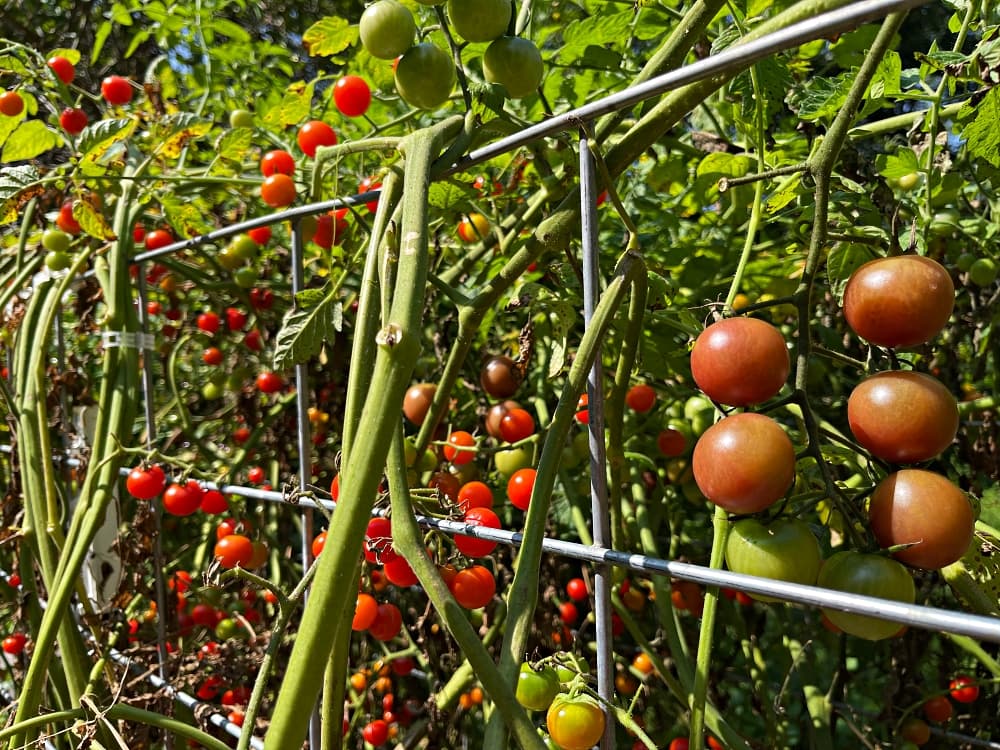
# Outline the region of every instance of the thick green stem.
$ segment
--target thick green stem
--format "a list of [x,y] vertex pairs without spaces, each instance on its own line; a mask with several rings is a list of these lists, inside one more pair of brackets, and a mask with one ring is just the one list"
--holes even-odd
[[446,138],[454,135],[462,121],[453,119],[408,137],[400,147],[406,162],[404,184],[398,279],[387,324],[375,335],[378,349],[369,392],[373,396],[363,400],[358,424],[366,428],[355,435],[341,475],[341,495],[323,554],[319,559],[316,579],[304,612],[265,742],[267,750],[292,750],[300,745],[322,685],[324,670],[342,628],[350,628],[351,610],[342,603],[355,600],[361,545],[381,478],[390,442],[398,423],[402,402],[420,350],[420,331],[428,268],[427,197],[431,164]]

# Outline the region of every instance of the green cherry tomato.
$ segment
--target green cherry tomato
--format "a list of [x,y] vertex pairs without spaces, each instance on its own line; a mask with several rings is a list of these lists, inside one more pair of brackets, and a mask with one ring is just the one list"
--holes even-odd
[[509,25],[512,13],[511,0],[448,0],[448,17],[458,34],[468,42],[486,42],[494,40],[505,33]]
[[398,93],[410,106],[423,109],[436,109],[446,102],[455,84],[456,76],[454,64],[449,55],[434,44],[423,43],[414,46],[404,53],[398,62],[395,73],[395,82]]
[[215,400],[221,398],[224,393],[223,385],[210,381],[202,385],[202,397],[206,400]]
[[359,25],[359,33],[363,46],[373,56],[380,59],[393,60],[411,47],[415,38],[417,29],[412,12],[396,0],[379,0],[363,12]]
[[249,267],[241,267],[234,272],[234,280],[238,287],[249,289],[255,286],[258,280],[258,273],[256,269]]
[[537,671],[528,663],[522,663],[520,671],[516,691],[516,698],[523,707],[536,711],[543,711],[548,709],[560,689],[560,682],[555,670],[551,667],[546,666]]
[[48,229],[43,232],[41,243],[43,247],[48,251],[59,252],[66,252],[69,248],[72,237],[67,233],[57,229]]
[[67,270],[72,264],[72,258],[69,253],[61,251],[50,251],[45,256],[44,262],[48,269],[55,272]]
[[256,258],[258,245],[248,235],[244,234],[240,234],[233,239],[229,246],[230,253],[242,262],[246,262],[251,261]]
[[588,662],[582,657],[566,652],[561,652],[554,655],[554,668],[557,678],[561,684],[567,685],[573,681],[578,675],[589,673],[590,669]]
[[504,478],[508,478],[520,469],[530,466],[532,455],[531,450],[523,446],[522,447],[496,452],[494,458],[497,470]]
[[[895,560],[878,555],[851,551],[834,553],[821,567],[817,581],[818,586],[835,590],[899,601],[911,604],[915,601],[915,586],[911,575],[903,565]],[[823,613],[836,625],[846,633],[870,640],[880,640],[896,634],[901,628],[900,623],[824,608]]]
[[981,258],[974,261],[969,268],[968,272],[970,280],[978,286],[983,287],[992,285],[996,279],[998,274],[998,268],[996,262],[989,258]]
[[520,99],[535,93],[541,83],[544,71],[542,57],[537,47],[532,41],[519,37],[503,36],[492,42],[483,55],[483,71],[487,81],[500,84],[505,88],[509,97],[513,99]]
[[962,272],[968,272],[977,259],[977,258],[973,253],[965,252],[957,257],[955,264],[958,270]]
[[236,109],[231,112],[229,116],[229,123],[232,128],[254,128],[254,114],[244,109]]
[[896,179],[896,184],[901,191],[908,192],[914,189],[920,181],[922,175],[918,172],[910,172]]
[[552,740],[563,750],[589,750],[601,740],[605,726],[605,717],[601,708],[593,699],[586,696],[571,698],[567,695],[559,695],[553,701],[547,712],[546,723]]
[[237,633],[238,625],[232,618],[226,618],[219,621],[215,627],[214,633],[217,640],[224,641],[234,637]]
[[[797,519],[779,519],[766,526],[757,519],[744,519],[735,523],[730,531],[725,552],[727,566],[734,572],[809,585],[815,584],[821,563],[821,550],[818,542],[807,524]],[[753,598],[763,601],[778,601],[770,597],[752,594]]]
[[234,271],[243,264],[243,259],[235,253],[230,245],[220,251],[216,257],[220,265],[227,270]]

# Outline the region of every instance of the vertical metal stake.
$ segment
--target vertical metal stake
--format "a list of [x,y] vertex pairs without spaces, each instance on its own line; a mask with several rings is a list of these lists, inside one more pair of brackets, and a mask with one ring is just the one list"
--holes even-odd
[[[155,532],[153,536],[153,563],[155,574],[155,592],[158,611],[157,622],[157,651],[159,676],[165,683],[169,682],[168,671],[168,654],[166,646],[166,589],[164,577],[164,569],[165,565],[162,546],[162,504],[160,498],[154,498],[151,502],[151,507],[154,518]],[[153,450],[156,430],[154,401],[155,387],[152,366],[152,359],[154,352],[143,347],[141,351],[142,363],[142,380],[147,450]],[[137,263],[138,275],[138,316],[143,340],[149,329],[148,304],[145,264]],[[171,734],[166,733],[165,738],[168,750],[173,743]]]
[[[604,399],[600,348],[588,379],[588,396],[591,496],[594,544],[601,547],[611,547],[610,520],[609,516],[604,429]],[[599,260],[595,165],[587,137],[580,137],[581,228],[583,257],[584,315],[588,328],[598,299]],[[598,694],[609,703],[613,700],[614,679],[612,651],[611,600],[611,570],[607,564],[595,565],[594,585],[597,653]],[[615,743],[614,723],[605,708],[606,723],[601,745],[602,750],[613,750]]]
[[[298,454],[299,456],[298,476],[299,491],[305,492],[311,477],[311,445],[310,424],[308,418],[308,369],[306,363],[298,363],[295,367]],[[304,289],[303,241],[300,220],[294,220],[291,229],[291,258],[292,290],[294,296]],[[311,546],[313,535],[313,510],[305,510],[302,515],[302,524],[301,553],[304,571],[312,563]],[[320,715],[317,707],[314,711],[310,721],[309,732],[309,747],[313,750],[319,750],[321,743]]]

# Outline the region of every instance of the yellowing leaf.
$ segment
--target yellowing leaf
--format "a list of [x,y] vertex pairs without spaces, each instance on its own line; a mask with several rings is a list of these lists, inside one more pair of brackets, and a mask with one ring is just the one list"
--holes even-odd
[[303,37],[303,42],[310,55],[319,56],[330,56],[338,54],[356,43],[359,37],[358,26],[351,26],[347,20],[339,17],[331,16],[319,20],[306,31]]
[[19,161],[32,159],[62,143],[62,136],[48,128],[41,120],[29,120],[23,122],[9,137],[4,146],[0,161],[7,162]]

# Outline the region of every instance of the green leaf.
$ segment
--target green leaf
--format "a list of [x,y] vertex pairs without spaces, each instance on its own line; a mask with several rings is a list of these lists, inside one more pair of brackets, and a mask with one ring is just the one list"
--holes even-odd
[[234,42],[247,43],[251,41],[251,36],[241,26],[226,18],[217,17],[213,19],[211,26],[217,32],[227,37]]
[[698,165],[696,173],[699,178],[708,177],[715,179],[726,177],[742,177],[749,173],[754,163],[752,159],[745,155],[736,155],[723,152],[716,152],[707,155]]
[[959,112],[958,120],[965,123],[960,136],[965,140],[967,149],[970,155],[984,160],[995,167],[1000,168],[1000,100],[1000,87],[992,87],[978,105],[973,105],[971,101],[965,104]]
[[630,29],[634,15],[630,10],[611,14],[596,14],[590,17],[573,21],[566,28],[563,34],[563,46],[556,55],[556,59],[559,63],[566,64],[578,63],[582,58],[589,56],[595,62],[594,67],[608,67],[611,59],[608,54],[619,57],[612,49],[606,49],[605,46],[620,47],[623,40],[628,39],[630,35]]
[[787,177],[779,184],[777,189],[767,197],[764,206],[766,213],[773,214],[784,208],[799,196],[805,192],[801,185],[801,173],[797,173]]
[[0,73],[10,73],[23,76],[28,74],[28,70],[24,65],[20,59],[11,55],[0,55]]
[[350,24],[346,19],[334,16],[328,16],[314,23],[305,33],[303,37],[303,42],[309,54],[315,56],[330,56],[338,54],[357,43],[359,37],[358,26]]
[[89,126],[81,133],[79,147],[83,155],[81,162],[81,170],[90,177],[103,174],[105,170],[99,163],[113,146],[131,136],[137,125],[137,120],[131,119],[114,119],[100,121]]
[[46,55],[46,60],[56,56],[64,57],[68,60],[75,66],[79,64],[82,55],[78,49],[68,48],[57,48],[52,50]]
[[73,204],[72,214],[74,219],[80,224],[82,230],[87,234],[100,240],[114,240],[117,236],[100,211],[88,201],[82,200],[76,200]]
[[112,21],[106,20],[101,23],[96,32],[90,59],[91,65],[97,62],[104,45],[112,30]]
[[133,37],[125,53],[124,57],[127,59],[131,57],[135,52],[151,35],[150,31],[144,29],[137,32]]
[[190,237],[207,233],[215,227],[204,218],[212,214],[201,201],[183,200],[173,194],[168,195],[164,194],[159,200],[168,224],[185,237]]
[[62,136],[50,129],[41,120],[26,120],[7,139],[0,157],[0,161],[7,162],[19,161],[32,159],[64,142]]
[[212,121],[201,118],[191,113],[181,113],[168,116],[162,120],[156,134],[160,142],[159,155],[168,158],[176,158],[190,141],[201,137],[208,133],[213,127]]
[[470,197],[474,192],[469,189],[455,184],[451,182],[435,182],[429,187],[428,194],[428,201],[431,206],[443,210],[450,210],[463,203],[468,201]]
[[216,152],[221,159],[240,162],[253,146],[254,128],[234,128],[225,131],[216,142]]
[[901,63],[899,54],[893,50],[888,50],[882,59],[868,88],[867,96],[872,99],[896,95],[900,93]]
[[877,172],[889,180],[895,180],[919,170],[919,165],[917,157],[914,151],[908,148],[900,148],[895,154],[887,155],[883,154],[878,156],[875,163]]
[[280,370],[305,362],[318,353],[324,344],[332,339],[334,332],[339,332],[342,327],[342,305],[336,290],[327,292],[319,289],[310,289],[296,294],[296,307],[288,311],[276,339],[274,359],[274,368]]
[[979,518],[985,523],[994,528],[1000,529],[1000,485],[994,484],[986,487],[983,492],[981,498],[981,510]]
[[265,112],[262,118],[265,124],[280,127],[285,127],[297,124],[310,115],[314,83],[310,83],[299,90],[289,91],[278,105]]
[[793,90],[789,95],[787,101],[791,109],[797,112],[800,118],[807,120],[816,120],[827,117],[834,117],[844,104],[848,93],[856,76],[857,70],[850,70],[834,78],[815,77],[802,89]]
[[829,252],[826,264],[828,282],[838,301],[842,300],[844,288],[851,274],[864,263],[877,257],[867,245],[848,243],[836,243]]

